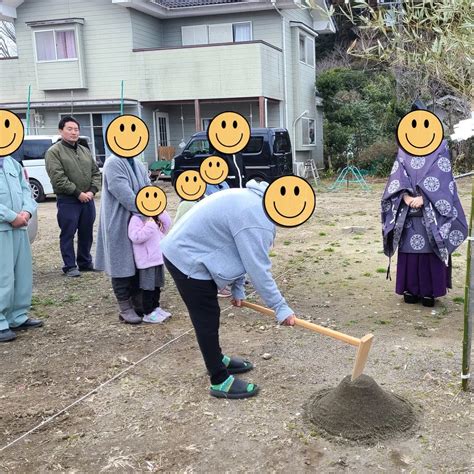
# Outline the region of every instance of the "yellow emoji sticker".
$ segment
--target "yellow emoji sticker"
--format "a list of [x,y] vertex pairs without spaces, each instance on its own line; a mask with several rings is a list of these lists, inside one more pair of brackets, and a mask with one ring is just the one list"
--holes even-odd
[[156,186],[145,186],[140,189],[136,196],[135,203],[138,210],[143,216],[152,217],[159,215],[166,209],[167,203],[167,197],[164,191],[160,188]]
[[183,200],[190,201],[195,201],[201,198],[204,194],[206,190],[206,184],[201,177],[200,172],[193,170],[188,170],[181,173],[176,180],[175,187],[176,192]]
[[142,153],[148,144],[149,140],[149,132],[147,126],[140,118],[133,115],[121,115],[112,121],[107,128],[106,133],[106,140],[108,148],[117,156],[125,158],[132,158]]
[[397,137],[399,145],[406,153],[416,156],[425,156],[431,154],[441,145],[443,138],[443,125],[437,116],[431,112],[424,110],[415,110],[404,116],[400,121],[397,128]]
[[4,109],[0,109],[0,157],[4,157],[13,154],[21,145],[24,138],[24,127],[20,118],[12,112]]
[[270,184],[265,192],[263,201],[265,210],[269,218],[275,223],[284,227],[295,227],[300,225],[307,221],[313,213],[316,205],[316,199],[314,191],[310,184],[304,179],[297,176],[284,176],[277,179]]
[[225,154],[234,154],[240,152],[246,147],[250,139],[250,126],[247,120],[241,115],[235,112],[224,112],[214,117],[210,123],[207,131],[208,139],[214,149]]
[[227,178],[229,171],[228,165],[225,159],[217,156],[210,156],[204,160],[201,164],[200,169],[200,174],[203,180],[208,184],[217,185],[223,182]]

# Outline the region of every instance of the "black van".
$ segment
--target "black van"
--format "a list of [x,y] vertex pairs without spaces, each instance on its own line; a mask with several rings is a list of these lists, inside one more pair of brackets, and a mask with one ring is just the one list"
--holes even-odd
[[[290,138],[287,130],[278,128],[253,128],[251,132],[251,137],[247,146],[241,153],[245,170],[246,180],[257,179],[271,182],[280,176],[292,174],[292,154]],[[193,135],[181,153],[172,159],[172,181],[173,185],[181,172],[188,170],[199,170],[202,161],[210,155],[221,155],[213,149],[208,140],[206,131],[202,131]],[[237,180],[235,176],[229,175],[228,181],[230,185],[237,186]]]

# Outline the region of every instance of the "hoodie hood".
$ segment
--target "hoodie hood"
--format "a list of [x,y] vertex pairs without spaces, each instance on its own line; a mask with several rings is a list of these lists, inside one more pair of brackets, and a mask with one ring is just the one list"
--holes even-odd
[[266,190],[269,185],[269,183],[262,181],[258,182],[254,178],[246,183],[246,188],[249,189],[254,192],[262,198]]

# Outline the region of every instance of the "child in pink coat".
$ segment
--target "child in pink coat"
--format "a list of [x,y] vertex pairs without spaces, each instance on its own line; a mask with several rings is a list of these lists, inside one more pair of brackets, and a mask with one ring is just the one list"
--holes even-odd
[[138,269],[139,288],[141,289],[143,297],[143,307],[144,313],[143,322],[150,323],[161,323],[172,315],[168,312],[164,311],[160,306],[160,297],[161,289],[164,285],[164,273],[163,256],[160,247],[160,242],[171,226],[171,219],[168,213],[165,211],[158,216],[148,218],[141,215],[132,215],[129,224],[128,231],[128,235],[133,245],[133,250],[136,268]]

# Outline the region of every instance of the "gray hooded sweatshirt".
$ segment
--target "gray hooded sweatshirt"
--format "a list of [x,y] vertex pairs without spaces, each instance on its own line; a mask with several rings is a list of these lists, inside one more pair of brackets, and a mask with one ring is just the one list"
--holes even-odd
[[230,283],[234,299],[245,299],[244,283],[247,272],[255,288],[267,306],[275,311],[277,320],[281,322],[293,313],[282,296],[271,274],[271,262],[268,254],[273,244],[276,230],[274,225],[265,214],[262,198],[268,183],[252,180],[247,183],[246,189],[229,189],[211,195],[197,204],[178,222],[161,242],[161,249],[166,258],[183,273],[191,278],[201,280],[214,280],[218,288],[223,288]]

